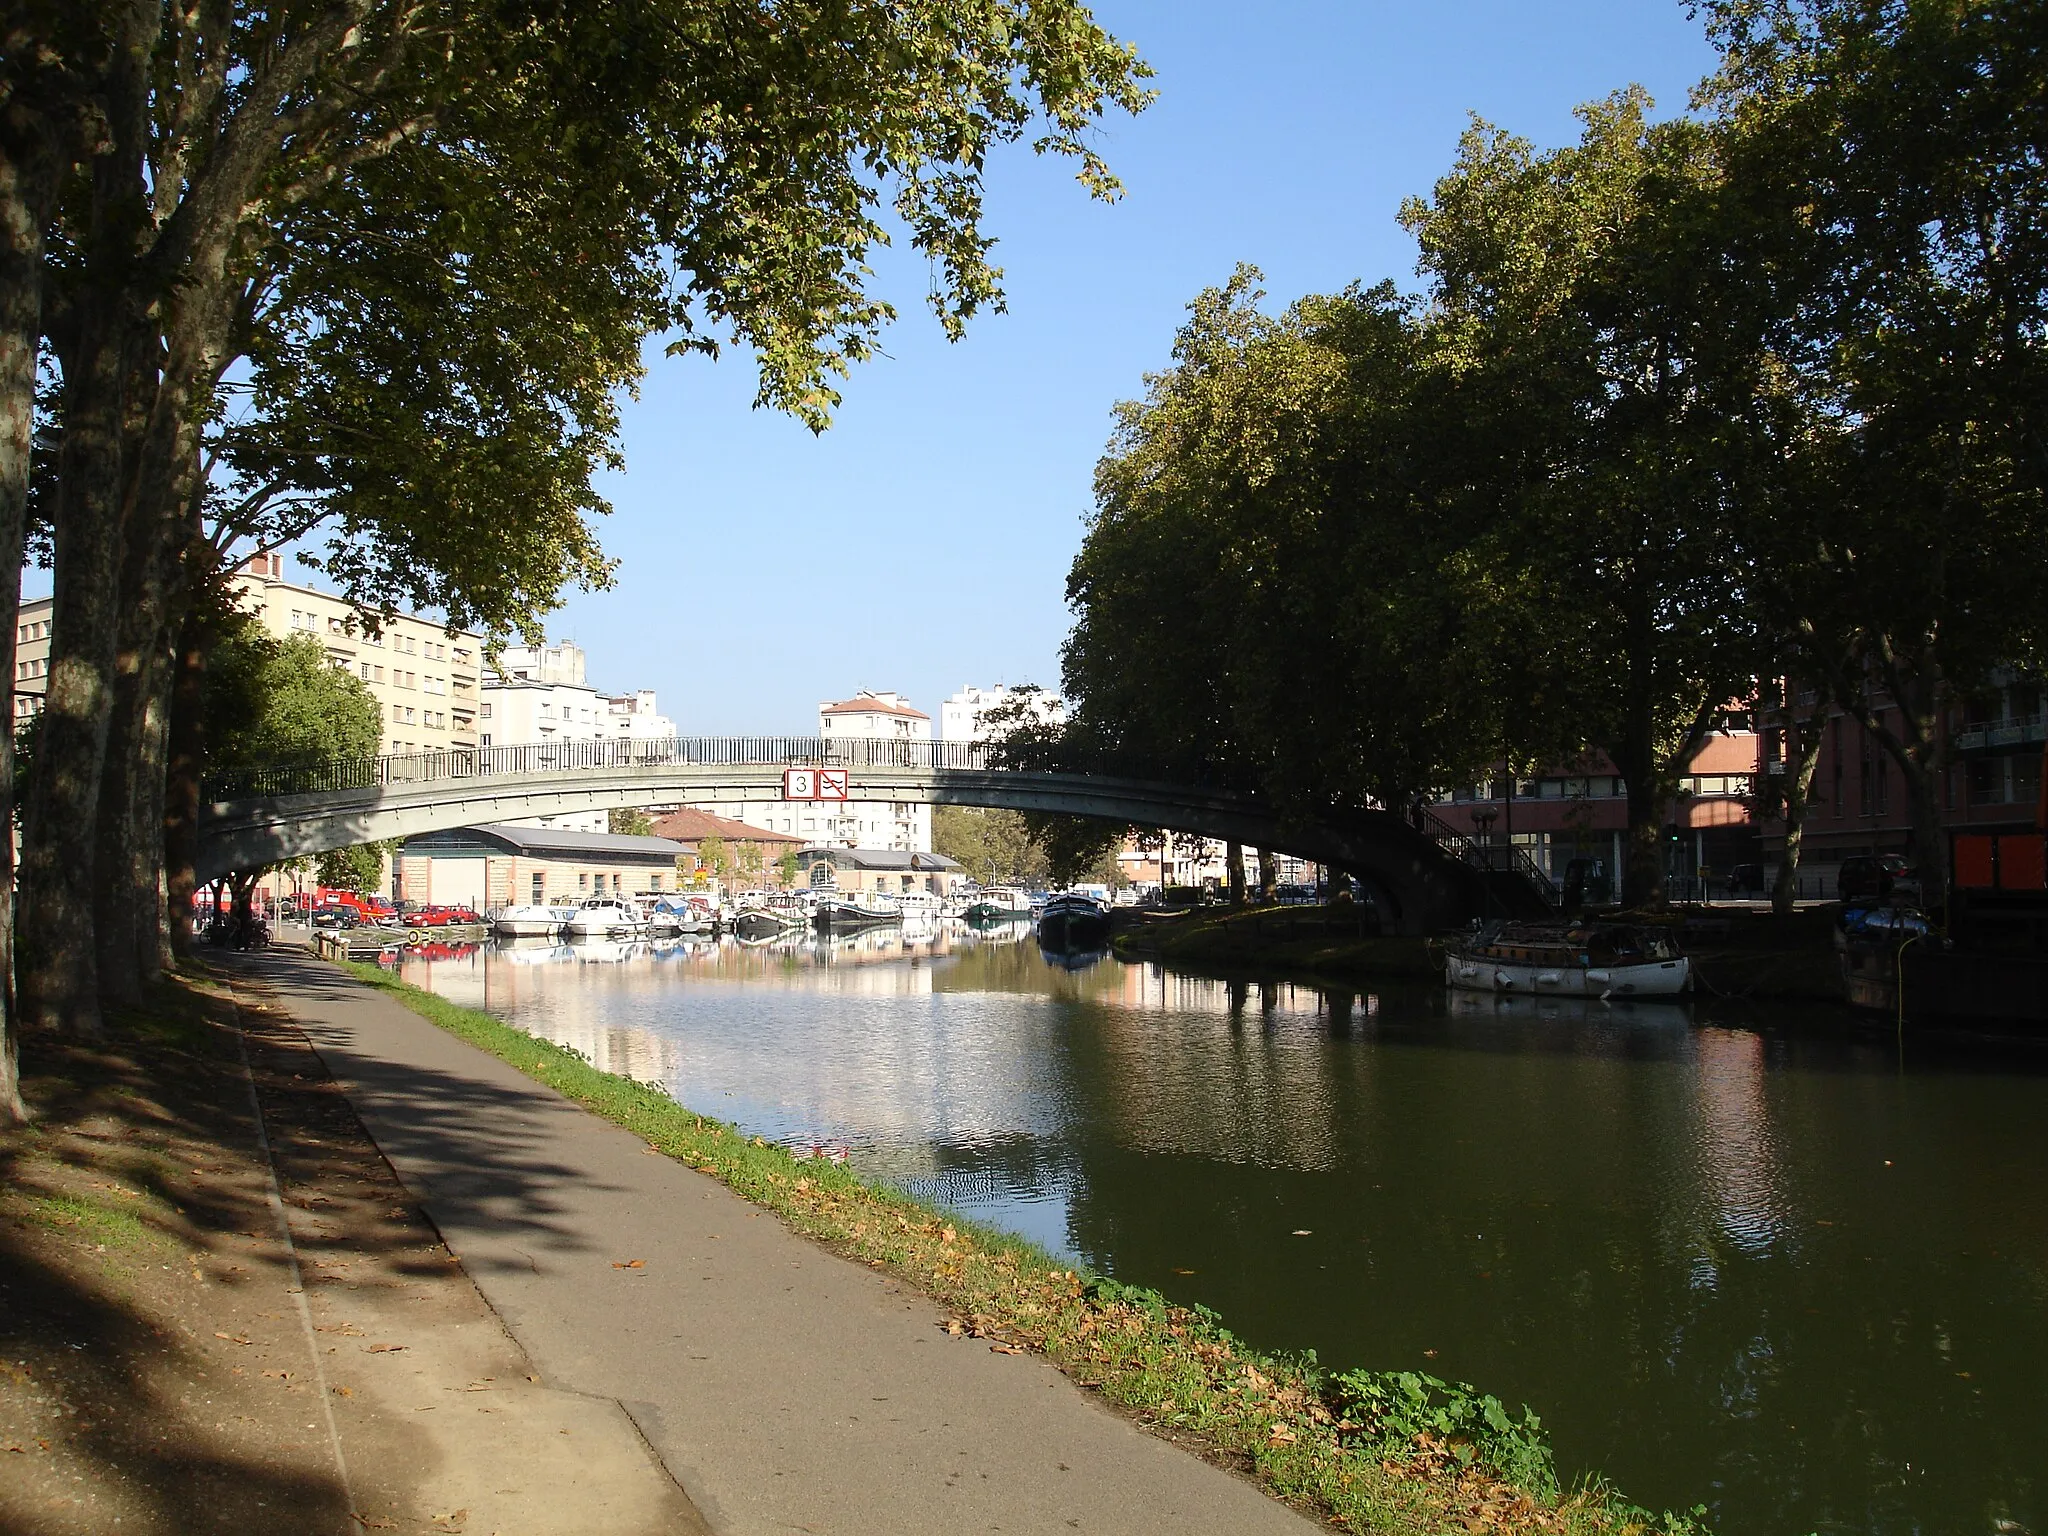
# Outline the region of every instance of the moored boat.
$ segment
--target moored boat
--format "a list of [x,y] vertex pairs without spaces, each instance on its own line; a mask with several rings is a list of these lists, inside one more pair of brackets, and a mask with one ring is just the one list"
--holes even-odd
[[647,925],[637,909],[623,897],[607,896],[593,896],[576,908],[565,923],[566,930],[571,937],[584,937],[643,933]]
[[1609,923],[1578,925],[1496,925],[1450,947],[1446,953],[1446,982],[1453,988],[1476,991],[1604,998],[1676,995],[1689,989],[1692,965],[1673,935],[1656,928]]
[[1050,896],[1038,912],[1035,922],[1037,936],[1044,947],[1066,951],[1082,951],[1102,948],[1109,938],[1109,916],[1106,908],[1092,897],[1072,892]]
[[820,897],[818,902],[815,923],[819,931],[846,932],[886,925],[902,924],[903,911],[895,904],[872,898],[866,900],[844,896]]
[[491,926],[496,933],[508,937],[550,937],[560,931],[574,911],[573,907],[541,904],[516,904],[499,908],[491,917]]
[[978,927],[1017,921],[1030,921],[1033,915],[1029,893],[1016,887],[992,887],[983,891],[978,899],[968,906],[962,914],[965,921]]

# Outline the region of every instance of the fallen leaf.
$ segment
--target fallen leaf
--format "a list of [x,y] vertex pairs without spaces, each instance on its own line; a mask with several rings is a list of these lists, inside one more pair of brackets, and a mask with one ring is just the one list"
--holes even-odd
[[353,1514],[351,1517],[368,1529],[396,1529],[396,1521],[378,1519],[372,1519],[359,1514]]
[[991,1352],[1008,1355],[1021,1355],[1026,1352],[1019,1347],[1000,1342],[989,1345]]
[[616,1269],[645,1269],[645,1260],[636,1258],[628,1261],[613,1261],[612,1267]]
[[0,1448],[7,1452],[11,1452],[21,1454],[27,1454],[25,1447],[19,1444],[14,1443],[10,1443]]
[[346,1386],[338,1386],[333,1389],[336,1395],[344,1397],[353,1397],[352,1389]]
[[1188,1276],[1194,1275],[1197,1271],[1191,1268],[1176,1268],[1172,1271],[1177,1275]]
[[468,1512],[466,1508],[452,1513],[432,1516],[432,1521],[443,1530],[459,1530],[467,1520]]
[[1296,1433],[1286,1426],[1281,1424],[1276,1424],[1271,1427],[1270,1436],[1274,1443],[1291,1443],[1297,1439]]
[[1312,1235],[1312,1229],[1295,1229],[1291,1235],[1300,1236]]
[[375,1345],[368,1346],[366,1352],[375,1353],[385,1353],[402,1351],[408,1347],[401,1344],[383,1343]]
[[214,1337],[230,1342],[242,1345],[248,1345],[253,1342],[245,1336],[232,1336],[225,1332],[215,1331]]

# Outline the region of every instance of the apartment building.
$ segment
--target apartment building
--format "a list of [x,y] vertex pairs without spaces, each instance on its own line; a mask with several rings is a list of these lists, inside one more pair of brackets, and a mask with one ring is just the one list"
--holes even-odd
[[[677,735],[674,722],[659,712],[655,691],[641,690],[616,696],[603,694],[588,683],[586,653],[571,641],[536,647],[509,647],[500,653],[496,667],[484,676],[479,734],[481,746],[531,746],[623,740],[667,740]],[[518,824],[602,833],[608,825],[605,811],[556,815]]]
[[[1939,784],[1939,817],[1951,843],[1957,885],[2017,885],[2004,874],[1990,879],[1989,850],[2008,837],[2016,849],[2031,846],[2029,878],[2016,884],[2037,889],[2041,882],[2038,843],[2044,817],[2042,793],[2044,768],[2048,768],[2048,690],[2040,681],[2001,670],[1985,689],[1952,703],[1939,727],[1946,735],[1946,765]],[[1818,724],[1822,734],[1803,831],[1802,864],[1830,894],[1839,865],[1849,857],[1891,853],[1914,858],[1911,809],[1902,775],[1874,733],[1810,689],[1794,693],[1793,717]],[[1782,724],[1774,724],[1765,733],[1764,772],[1775,775],[1785,771]],[[1875,692],[1869,704],[1876,720],[1903,734],[1894,703]],[[1772,821],[1765,828],[1766,855],[1775,861],[1783,852],[1783,824]]]
[[18,611],[13,718],[17,727],[39,714],[47,693],[53,599],[42,598],[21,603]]
[[[1484,843],[1517,846],[1551,877],[1562,882],[1573,859],[1596,860],[1610,885],[1625,863],[1626,784],[1603,755],[1592,753],[1577,763],[1551,766],[1532,776],[1511,778],[1497,769],[1487,781],[1453,788],[1429,808],[1441,822]],[[1730,870],[1762,862],[1766,851],[1754,811],[1764,743],[1751,716],[1740,709],[1730,711],[1701,745],[1677,783],[1677,796],[1664,810],[1666,867],[1679,892],[1690,891],[1702,868],[1724,881]]]
[[[1002,683],[988,689],[969,683],[940,705],[939,738],[949,743],[984,741],[989,733],[984,718],[992,711],[1012,704],[1025,697]],[[1059,724],[1065,717],[1063,702],[1048,693],[1038,692],[1027,696],[1032,699],[1031,713],[1042,723]]]
[[384,754],[406,754],[470,748],[477,744],[484,645],[481,635],[447,631],[439,622],[413,615],[396,615],[372,636],[356,608],[339,596],[284,581],[281,555],[255,556],[231,580],[238,606],[256,618],[266,632],[281,639],[305,634],[320,641],[331,664],[358,676],[377,700],[384,715]]

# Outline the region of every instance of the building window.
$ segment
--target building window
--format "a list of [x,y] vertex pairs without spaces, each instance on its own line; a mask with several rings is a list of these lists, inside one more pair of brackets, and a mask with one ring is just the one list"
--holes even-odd
[[1875,814],[1879,816],[1889,815],[1889,760],[1873,748],[1875,788],[1874,795]]
[[536,905],[543,904],[544,876],[538,872],[531,876],[531,895],[532,903]]
[[491,703],[486,702],[481,705],[480,713],[482,719],[488,720],[492,718],[493,707]]
[[372,673],[372,668],[369,663],[365,662],[359,664],[360,668],[360,676],[362,681],[366,682],[370,681]]
[[583,872],[578,874],[578,891],[585,891],[588,889],[589,877],[587,872]]

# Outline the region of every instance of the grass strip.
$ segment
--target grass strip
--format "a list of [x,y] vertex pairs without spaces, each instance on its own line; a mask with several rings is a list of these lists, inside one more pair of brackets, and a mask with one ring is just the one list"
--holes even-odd
[[1197,1443],[1215,1460],[1251,1474],[1275,1495],[1343,1529],[1397,1536],[1456,1530],[1595,1536],[1706,1536],[1696,1516],[1650,1515],[1595,1478],[1561,1488],[1538,1418],[1525,1409],[1519,1417],[1471,1387],[1411,1372],[1324,1372],[1311,1354],[1278,1357],[1251,1348],[1224,1328],[1215,1312],[1069,1267],[1024,1239],[974,1223],[822,1160],[809,1160],[679,1105],[660,1088],[597,1070],[584,1056],[402,981],[373,964],[340,961],[341,968],[422,1016],[781,1217],[793,1230],[921,1289],[951,1310],[950,1331],[985,1339],[1003,1352],[1037,1352],[1159,1433]]

